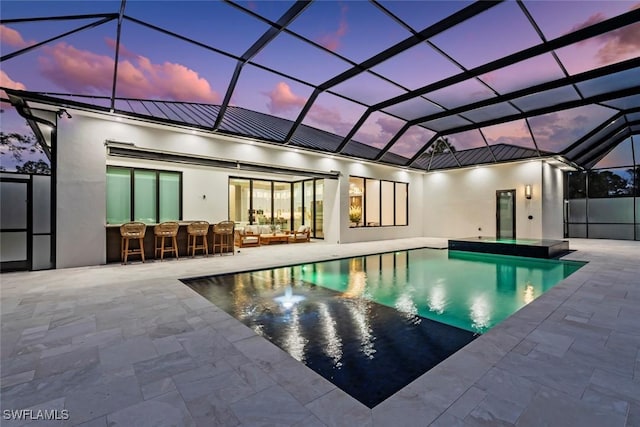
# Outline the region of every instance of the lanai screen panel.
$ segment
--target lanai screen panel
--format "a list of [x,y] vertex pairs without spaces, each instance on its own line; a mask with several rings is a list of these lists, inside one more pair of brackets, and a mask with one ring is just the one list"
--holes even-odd
[[[545,2],[529,0],[497,2],[401,2],[382,0],[375,2],[280,1],[198,2],[163,1],[150,8],[148,2],[0,2],[2,33],[2,86],[8,90],[32,92],[62,106],[108,110],[221,132],[257,138],[266,142],[290,145],[412,167],[457,167],[474,161],[485,162],[487,152],[497,161],[556,152],[589,166],[598,162],[614,146],[640,129],[634,116],[640,107],[639,85],[640,11],[632,1]],[[432,156],[424,163],[423,141],[469,134],[484,142],[485,148],[463,138],[458,152]],[[523,123],[531,125],[534,138],[516,132]],[[607,132],[607,122],[615,122],[614,132]],[[55,37],[41,47],[36,44]],[[121,33],[116,22],[122,17]]]
[[530,149],[536,149],[535,145],[528,127],[526,121],[523,119],[481,128],[481,131],[489,145],[505,144],[518,146]]
[[[34,48],[2,62],[3,79],[0,84],[11,88],[32,91],[81,95],[110,96],[112,91],[115,59],[115,42],[116,22],[113,20],[70,34]],[[2,55],[19,52],[46,40],[57,31],[59,36],[67,31],[81,27],[89,22],[98,22],[100,19],[82,20],[48,21],[41,34],[38,22],[27,24],[2,24]]]
[[430,130],[418,125],[414,125],[409,128],[394,144],[389,150],[390,153],[406,157],[407,159],[411,158],[430,141],[435,137],[436,132]]
[[412,90],[420,88],[427,85],[462,72],[462,68],[456,65],[455,62],[443,55],[425,42],[416,45],[395,55],[372,68],[373,71],[394,81]]
[[249,64],[243,67],[237,84],[231,98],[230,104],[293,121],[297,118],[313,90],[313,86],[302,84],[297,81]]
[[203,44],[211,46],[236,56],[241,56],[263,33],[269,29],[270,25],[240,10],[225,2],[217,1],[159,1],[152,4],[144,1],[127,2],[125,12],[128,16]]
[[327,1],[316,1],[311,4],[296,20],[289,25],[288,29],[323,47],[328,50],[354,62],[359,63],[403,40],[412,35],[408,30],[400,26],[390,17],[370,2],[360,1],[343,2]]
[[399,132],[399,131],[406,122],[383,113],[379,112],[373,112],[354,135],[353,139],[360,142],[380,149],[386,146],[394,135]]
[[432,38],[431,41],[468,70],[540,43],[540,39],[524,14],[516,2],[504,2]]

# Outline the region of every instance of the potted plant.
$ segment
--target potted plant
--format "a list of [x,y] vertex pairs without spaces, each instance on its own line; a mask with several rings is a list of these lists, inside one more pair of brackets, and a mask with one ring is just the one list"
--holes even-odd
[[351,205],[349,209],[349,218],[351,223],[355,226],[359,224],[362,217],[362,211],[360,206],[355,205]]

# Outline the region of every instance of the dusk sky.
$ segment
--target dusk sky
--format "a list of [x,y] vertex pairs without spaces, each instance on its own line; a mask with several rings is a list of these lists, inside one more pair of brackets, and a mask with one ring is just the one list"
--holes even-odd
[[[295,121],[315,86],[411,36],[411,30],[419,31],[472,3],[461,1],[379,1],[386,8],[411,28],[406,28],[369,2],[361,1],[315,1],[281,33],[244,66],[230,104]],[[237,59],[270,27],[262,20],[223,2],[127,1],[125,15],[213,47],[217,52],[170,36],[125,19],[122,28],[116,96],[219,104],[225,96]],[[302,123],[345,136],[364,113],[367,107],[453,75],[538,44],[543,41],[515,1],[507,1],[433,37],[430,41],[416,46],[321,94]],[[116,33],[115,20],[97,27],[78,32],[2,62],[0,86],[33,91],[110,96],[112,87]],[[406,121],[555,79],[566,76],[551,52],[410,100],[371,115],[354,136],[355,140],[382,149]],[[638,1],[523,1],[547,41],[639,7]],[[635,57],[640,53],[640,22],[555,51],[569,76]],[[437,131],[521,110],[525,111],[580,96],[571,88],[514,100],[514,106],[505,103],[413,127],[401,137],[390,152],[410,157]],[[617,113],[614,109],[599,105],[578,108],[528,119],[540,150],[559,151]],[[0,10],[3,19],[118,12],[120,1],[1,1]],[[2,56],[97,20],[91,19],[2,24],[0,28]],[[533,148],[533,140],[524,119],[448,137],[459,150],[488,144],[507,143]],[[285,1],[250,1],[237,3],[270,21],[276,21],[294,2]],[[25,126],[3,104],[2,131],[11,131]],[[638,71],[633,70],[617,82],[639,78]],[[585,84],[584,90],[598,91],[598,85]],[[453,62],[438,52],[438,48],[451,57]]]

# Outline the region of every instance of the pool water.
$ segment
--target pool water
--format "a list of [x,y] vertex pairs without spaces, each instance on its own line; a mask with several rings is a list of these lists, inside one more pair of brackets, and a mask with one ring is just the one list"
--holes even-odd
[[461,251],[448,251],[429,249],[418,249],[409,251],[381,254],[303,266],[301,279],[333,290],[363,297],[406,313],[410,313],[481,334],[494,326],[580,268],[584,263],[572,261],[563,261],[476,253]]
[[479,334],[487,330],[579,268],[580,263],[429,249],[418,249],[263,270],[188,279],[183,282],[218,306],[369,407],[373,407],[469,343]]

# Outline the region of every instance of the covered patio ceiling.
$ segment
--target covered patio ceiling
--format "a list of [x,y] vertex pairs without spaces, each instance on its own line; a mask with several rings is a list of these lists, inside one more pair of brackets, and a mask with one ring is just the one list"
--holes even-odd
[[581,167],[591,168],[619,143],[640,132],[640,3],[631,1],[370,1],[292,1],[34,2],[2,1],[2,86],[15,105],[27,107],[30,101],[109,112],[226,134],[245,136],[267,142],[422,170],[433,170],[530,158],[557,156]]

